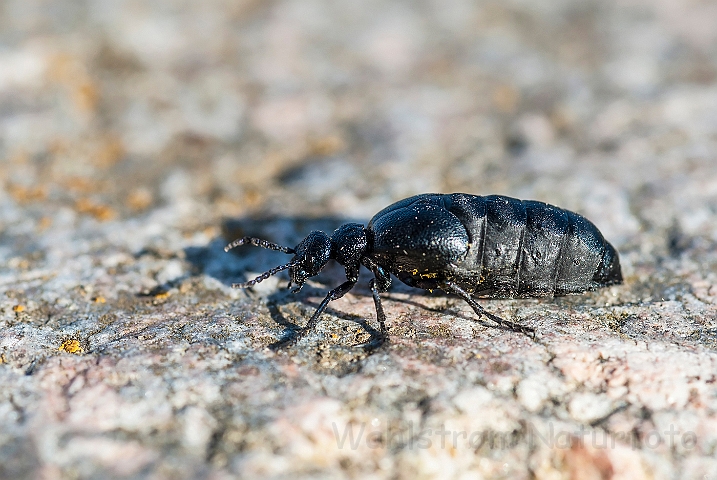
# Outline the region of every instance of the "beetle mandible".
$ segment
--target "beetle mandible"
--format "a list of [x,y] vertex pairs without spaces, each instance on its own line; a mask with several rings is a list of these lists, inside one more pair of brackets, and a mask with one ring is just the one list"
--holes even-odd
[[295,284],[294,294],[301,289],[307,278],[317,275],[331,258],[345,267],[346,281],[328,292],[304,328],[281,346],[293,345],[314,329],[329,302],[340,298],[354,287],[358,279],[360,265],[367,267],[374,275],[369,284],[374,300],[379,326],[379,338],[364,345],[373,348],[388,340],[380,293],[389,290],[392,274],[407,285],[423,289],[440,289],[463,298],[479,317],[484,316],[505,327],[525,333],[534,333],[534,329],[503,319],[484,310],[473,297],[498,298],[541,297],[580,293],[623,282],[618,253],[591,222],[579,214],[537,201],[526,201],[499,195],[483,196],[455,193],[451,194],[421,194],[398,201],[377,213],[366,226],[358,223],[343,224],[330,235],[314,230],[293,249],[253,237],[239,238],[225,247],[225,252],[244,243],[295,255],[290,262],[272,269],[250,281],[231,285],[236,288],[250,287],[283,270],[289,269],[290,285]]

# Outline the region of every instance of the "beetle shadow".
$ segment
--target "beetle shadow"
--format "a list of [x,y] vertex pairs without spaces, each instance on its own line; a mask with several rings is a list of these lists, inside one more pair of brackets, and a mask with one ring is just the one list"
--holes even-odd
[[465,314],[457,310],[457,304],[466,302],[458,296],[452,294],[446,293],[441,290],[436,290],[432,292],[408,287],[413,295],[417,294],[422,297],[426,298],[435,297],[457,300],[456,304],[453,304],[438,308],[429,306],[407,298],[397,298],[389,292],[382,294],[382,300],[386,300],[403,303],[412,306],[428,311],[448,315],[475,323],[487,328],[513,332],[514,330],[507,326],[484,320],[485,317],[474,312],[471,314]]
[[[280,310],[277,303],[272,302],[267,305],[271,318],[279,325],[285,328],[281,338],[268,346],[271,349],[278,349],[290,342],[298,333],[302,327],[288,320]],[[359,325],[369,334],[371,339],[368,343],[376,342],[381,336],[380,332],[371,325],[368,320],[357,315],[349,314],[337,311],[328,306],[323,313],[332,315],[345,320],[349,320]],[[313,302],[305,302],[315,307],[319,306]]]

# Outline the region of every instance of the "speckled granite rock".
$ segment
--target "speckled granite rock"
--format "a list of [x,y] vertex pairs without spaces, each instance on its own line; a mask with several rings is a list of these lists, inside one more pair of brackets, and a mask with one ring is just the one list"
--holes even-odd
[[[466,0],[407,2],[239,1],[180,2],[176,0],[91,2],[7,0],[0,5],[0,461],[0,478],[539,478],[717,478],[717,3],[675,0],[473,2]],[[621,252],[626,284],[585,295],[551,299],[482,302],[488,310],[538,329],[536,340],[477,321],[469,307],[455,298],[397,286],[385,299],[391,347],[369,356],[352,346],[367,340],[375,314],[365,271],[357,289],[332,304],[315,333],[284,353],[266,348],[304,323],[328,289],[342,281],[342,268],[331,266],[296,296],[283,289],[286,277],[272,278],[251,291],[232,290],[229,285],[280,263],[283,254],[248,248],[226,255],[221,247],[235,236],[254,233],[291,246],[314,228],[330,230],[347,220],[364,221],[395,199],[426,191],[506,194],[550,202],[586,214]]]

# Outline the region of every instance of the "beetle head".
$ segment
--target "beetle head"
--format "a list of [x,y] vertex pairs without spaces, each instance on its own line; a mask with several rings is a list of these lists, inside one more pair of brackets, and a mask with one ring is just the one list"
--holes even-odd
[[289,286],[293,283],[298,287],[292,291],[297,292],[301,289],[307,278],[317,275],[324,267],[331,257],[331,240],[329,236],[321,231],[312,231],[309,235],[300,242],[294,250],[296,254],[290,263],[289,272],[290,279]]

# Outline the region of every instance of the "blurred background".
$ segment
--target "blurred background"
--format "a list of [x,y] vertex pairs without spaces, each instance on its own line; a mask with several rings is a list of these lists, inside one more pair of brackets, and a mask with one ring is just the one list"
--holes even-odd
[[[322,216],[331,213],[366,219],[389,202],[421,192],[501,193],[547,201],[588,214],[617,243],[628,242],[645,222],[668,228],[676,219],[660,215],[660,199],[677,193],[688,198],[695,183],[709,181],[694,173],[712,166],[717,138],[717,3],[705,0],[535,1],[366,1],[136,1],[4,0],[0,6],[0,172],[6,196],[28,210],[40,228],[50,228],[56,218],[116,220],[144,214],[169,203],[182,203],[174,224],[189,232],[215,226],[219,218],[261,214]],[[694,232],[706,233],[704,221],[716,208],[717,182],[710,180],[711,202],[679,221]]]
[[[282,478],[298,472],[312,478],[378,477],[546,478],[707,478],[716,471],[717,231],[717,2],[708,0],[0,0],[0,478]],[[366,359],[351,346],[366,341],[375,310],[364,277],[354,291],[332,304],[314,333],[288,354],[276,355],[264,348],[302,325],[326,293],[345,278],[341,268],[329,268],[296,296],[284,291],[285,276],[277,275],[251,290],[230,289],[229,284],[257,275],[287,258],[275,252],[245,248],[229,256],[221,248],[232,237],[249,233],[292,245],[312,228],[332,229],[346,219],[364,221],[395,200],[425,191],[500,194],[545,201],[587,215],[619,250],[627,284],[584,295],[557,299],[485,302],[491,313],[536,327],[538,340],[482,325],[462,301],[398,286],[385,297],[392,346]],[[337,450],[335,425],[367,425],[403,432],[411,424],[498,433],[517,440],[510,448],[412,449],[403,445]],[[527,444],[525,425],[609,437],[616,448],[596,450]],[[639,443],[673,427],[696,436],[690,448]]]

